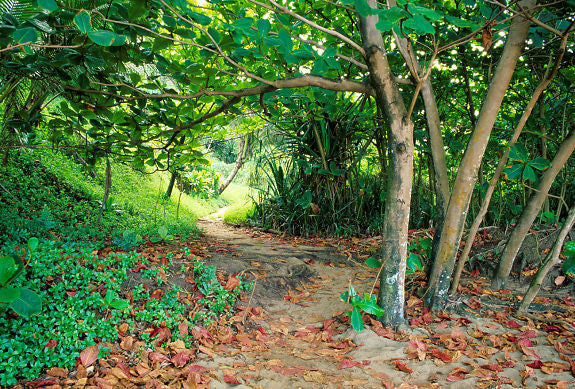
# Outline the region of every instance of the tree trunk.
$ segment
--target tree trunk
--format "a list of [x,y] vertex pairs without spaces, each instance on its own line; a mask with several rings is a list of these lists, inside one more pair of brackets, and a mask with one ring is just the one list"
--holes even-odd
[[111,185],[111,166],[109,158],[107,156],[106,161],[105,183],[104,194],[100,208],[99,213],[97,224],[100,224],[107,201],[109,197],[109,193]]
[[[482,221],[486,214],[493,194],[500,176],[507,163],[510,150],[518,139],[539,98],[558,72],[565,50],[567,40],[566,36],[562,41],[554,67],[545,73],[541,81],[535,90],[519,121],[503,155],[499,161],[496,169],[487,189],[479,211],[469,231],[465,246],[458,263],[451,287],[451,293],[456,292],[465,263],[467,260],[474,241],[475,236]],[[541,100],[540,106],[544,103]]]
[[572,205],[566,220],[556,240],[552,249],[539,269],[535,277],[525,295],[518,308],[518,312],[524,312],[528,311],[530,305],[540,289],[543,281],[551,268],[560,263],[560,259],[559,256],[565,239],[573,226],[575,222],[575,204]]
[[234,167],[226,178],[219,187],[218,193],[220,196],[223,192],[229,185],[233,180],[245,162],[245,158],[247,157],[249,145],[248,138],[249,134],[244,134],[240,139],[240,143],[237,156]]
[[[436,212],[435,223],[437,236],[441,229],[449,200],[449,181],[446,163],[443,139],[441,129],[441,123],[437,103],[429,76],[422,82],[421,89],[421,93],[424,103],[432,158],[434,171],[434,181],[436,197]],[[417,79],[424,76],[421,66],[414,51],[406,38],[403,38],[393,32],[398,48],[410,70],[413,76]],[[388,0],[388,6],[392,7],[397,5],[395,0]]]
[[[393,79],[385,50],[381,33],[376,27],[378,16],[374,15],[360,18],[360,29],[363,45],[366,51],[371,84],[376,94],[376,102],[386,114],[389,124],[389,163],[382,248],[381,252],[383,265],[380,275],[379,305],[386,311],[380,319],[385,325],[396,327],[404,323],[405,277],[407,253],[408,231],[414,150],[413,139],[413,123],[406,116],[406,108],[396,83]],[[377,8],[375,0],[367,0],[370,8]]]
[[575,149],[575,130],[573,130],[566,140],[564,140],[551,163],[551,166],[543,174],[539,185],[535,193],[532,195],[522,213],[520,218],[509,239],[503,252],[497,272],[492,282],[492,289],[496,290],[503,289],[510,272],[516,256],[528,231],[540,210],[550,188],[555,178],[559,172],[566,163],[572,153]]
[[165,198],[168,199],[170,198],[177,179],[178,178],[178,174],[177,172],[173,172],[170,179],[165,195]]
[[[467,148],[463,157],[452,192],[435,258],[430,275],[428,287],[425,298],[426,303],[435,311],[442,309],[447,301],[451,277],[453,270],[470,200],[477,178],[478,171],[495,121],[501,104],[512,76],[518,59],[522,51],[529,28],[530,21],[521,17],[516,17],[512,22],[502,55],[489,89]],[[519,3],[524,8],[532,8],[535,4],[535,0],[524,0]]]

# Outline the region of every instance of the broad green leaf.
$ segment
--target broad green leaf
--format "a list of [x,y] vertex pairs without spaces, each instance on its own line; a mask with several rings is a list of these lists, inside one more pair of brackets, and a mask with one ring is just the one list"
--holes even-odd
[[188,11],[187,13],[189,17],[195,21],[196,22],[203,25],[207,25],[211,23],[211,19],[209,16],[196,12],[192,11]]
[[36,42],[37,38],[37,30],[31,27],[23,27],[25,28],[20,28],[13,32],[13,39],[17,42],[21,44],[28,43],[32,42],[32,43]]
[[380,268],[382,264],[381,261],[373,257],[369,257],[364,263],[369,267],[378,269]]
[[10,303],[20,297],[20,288],[8,287],[0,287],[0,303]]
[[528,180],[532,182],[533,182],[537,181],[537,177],[534,170],[531,166],[527,165],[526,165],[523,171],[523,175],[522,175],[524,180]]
[[245,30],[250,29],[253,23],[253,18],[249,17],[245,17],[235,20],[232,24],[232,26],[240,30]]
[[[564,250],[570,255],[575,254],[575,241],[569,241],[564,244]],[[569,254],[570,253],[572,254]]]
[[412,4],[408,4],[408,9],[411,14],[416,15],[421,15],[428,19],[435,21],[442,19],[444,15],[434,10],[421,6],[417,6]]
[[42,8],[47,10],[50,12],[54,11],[59,8],[58,7],[57,3],[53,0],[38,0],[38,5]]
[[129,306],[129,302],[127,300],[121,299],[116,299],[109,304],[110,306],[111,307],[117,309],[124,309],[128,307]]
[[505,169],[504,172],[505,175],[508,180],[514,180],[521,176],[522,171],[524,166],[521,164],[515,164]]
[[410,253],[407,259],[407,268],[408,268],[410,272],[414,272],[423,268],[421,261],[418,255],[414,254],[415,253]]
[[40,313],[42,309],[42,301],[40,297],[35,293],[30,290],[21,287],[19,297],[10,303],[10,306],[14,311],[22,316],[27,318],[34,314]]
[[267,36],[269,32],[271,29],[271,23],[266,19],[259,19],[257,22],[257,26],[260,36],[263,37]]
[[446,20],[451,24],[457,27],[464,28],[470,28],[475,29],[479,27],[477,24],[471,21],[460,19],[459,18],[448,15],[446,15]]
[[313,52],[306,50],[300,49],[296,49],[298,50],[294,50],[293,54],[299,59],[303,61],[307,61],[314,60],[315,58],[315,56]]
[[361,17],[366,17],[371,15],[372,13],[372,9],[368,4],[366,0],[355,0],[355,6],[356,10]]
[[293,43],[290,35],[286,30],[282,29],[278,31],[278,36],[281,42],[282,46],[283,49],[287,52],[291,52],[293,45]]
[[533,167],[533,168],[541,171],[545,170],[551,166],[551,164],[549,160],[545,158],[539,157],[537,158],[536,158],[531,161],[529,161],[527,165]]
[[435,29],[431,23],[424,17],[416,13],[412,18],[407,19],[403,24],[403,26],[413,29],[416,33],[421,34],[435,34]]
[[575,254],[568,257],[567,257],[565,261],[563,262],[562,269],[564,273],[574,274],[575,276]]
[[524,163],[528,161],[529,157],[529,153],[524,145],[520,143],[515,143],[511,148],[509,154],[509,158],[513,160],[520,161]]
[[90,40],[98,45],[103,46],[120,46],[124,44],[126,39],[125,36],[119,35],[111,31],[103,30],[97,30],[87,33]]
[[14,258],[11,256],[4,256],[0,258],[0,286],[5,285],[11,278],[16,271],[17,267]]
[[168,232],[169,232],[167,227],[165,226],[160,226],[158,229],[158,233],[161,238],[164,239],[168,236]]
[[28,245],[29,253],[27,254],[31,254],[33,252],[35,252],[39,245],[39,241],[38,238],[34,237],[32,237],[28,239]]
[[169,47],[172,42],[169,40],[165,39],[161,37],[156,37],[154,40],[152,48],[153,51],[159,51]]
[[89,33],[92,29],[91,22],[91,17],[89,13],[85,10],[82,10],[81,12],[76,15],[75,16],[73,20],[76,25],[80,31],[84,34],[85,34]]
[[108,289],[106,293],[105,300],[107,304],[111,304],[112,302],[118,298],[118,293],[110,289]]
[[210,35],[215,42],[219,43],[220,41],[220,35],[217,30],[212,27],[209,27],[208,30],[209,35]]
[[358,307],[354,306],[352,310],[351,321],[353,329],[358,332],[363,330],[364,329],[363,320],[360,310]]

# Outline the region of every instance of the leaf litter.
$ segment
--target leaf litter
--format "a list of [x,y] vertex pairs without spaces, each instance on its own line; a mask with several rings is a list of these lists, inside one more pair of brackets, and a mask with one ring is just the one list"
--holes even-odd
[[[489,291],[486,279],[475,275],[461,286],[455,313],[431,314],[415,292],[425,284],[424,277],[416,272],[407,281],[406,310],[409,326],[397,332],[385,327],[368,315],[363,315],[365,330],[359,334],[351,330],[346,304],[337,298],[352,282],[369,292],[373,288],[375,273],[359,264],[378,248],[378,238],[342,239],[294,238],[226,226],[220,222],[202,221],[205,231],[201,239],[184,243],[194,255],[220,270],[218,278],[227,291],[239,285],[238,274],[245,274],[256,284],[252,294],[243,296],[234,313],[207,326],[193,327],[184,319],[180,324],[176,335],[193,339],[189,346],[166,328],[131,328],[125,323],[118,326],[118,338],[116,344],[96,344],[85,349],[77,357],[76,369],[72,371],[56,367],[47,370],[45,377],[21,386],[36,387],[70,387],[223,388],[241,385],[257,388],[318,387],[404,388],[457,386],[567,388],[575,384],[575,303],[571,297],[535,299],[562,309],[545,311],[536,315],[513,315],[512,303],[518,300],[513,293],[503,294]],[[166,251],[180,252],[175,242],[172,246],[151,245],[144,249],[143,256],[159,263]],[[142,339],[145,332],[156,335],[153,349]],[[162,288],[151,292],[161,298]],[[44,348],[48,348],[58,340],[50,340]],[[134,274],[147,267],[138,266]]]

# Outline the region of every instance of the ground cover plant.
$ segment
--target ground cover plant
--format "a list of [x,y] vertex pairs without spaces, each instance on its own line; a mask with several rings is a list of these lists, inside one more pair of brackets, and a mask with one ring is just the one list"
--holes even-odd
[[[101,223],[97,224],[98,196],[101,188],[81,172],[79,167],[61,155],[43,152],[39,155],[25,153],[15,154],[1,170],[0,177],[3,192],[1,213],[2,255],[22,260],[21,273],[3,275],[1,292],[9,288],[38,296],[40,304],[27,312],[2,299],[0,306],[0,385],[10,386],[22,379],[34,379],[49,367],[74,368],[79,352],[98,344],[99,353],[106,354],[106,345],[117,341],[118,325],[125,325],[144,339],[148,348],[158,344],[158,328],[173,333],[173,337],[162,341],[184,340],[188,346],[193,339],[179,336],[178,327],[183,323],[190,325],[206,325],[232,312],[238,296],[250,290],[240,275],[226,288],[227,280],[218,275],[214,267],[205,265],[184,246],[156,255],[158,248],[150,258],[137,252],[138,248],[177,242],[198,232],[189,221],[178,226],[168,224],[159,211],[155,219],[151,207],[141,209],[136,199],[142,192],[127,189],[129,182],[116,192],[119,203],[105,213]],[[183,209],[179,217],[195,220],[197,216]],[[179,285],[172,283],[173,274],[181,274],[184,281]],[[130,175],[143,176],[123,170],[122,179],[129,181]],[[58,176],[49,170],[59,164]],[[50,167],[42,165],[51,156]],[[171,203],[169,212],[174,212],[175,204]],[[126,293],[128,284],[135,286]],[[174,256],[178,257],[178,264],[174,264]],[[151,328],[150,333],[142,332]]]

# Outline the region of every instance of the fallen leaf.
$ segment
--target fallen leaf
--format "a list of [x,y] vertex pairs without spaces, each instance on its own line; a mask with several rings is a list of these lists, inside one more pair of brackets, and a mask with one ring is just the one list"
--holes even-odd
[[395,362],[394,360],[395,368],[398,370],[407,373],[412,373],[413,371],[413,369],[409,368],[406,363],[405,361],[400,360],[396,360]]
[[173,357],[172,356],[171,361],[176,367],[180,368],[186,365],[186,363],[190,360],[192,356],[192,352],[188,350],[189,351],[183,351],[177,354]]
[[358,367],[362,365],[362,363],[357,361],[348,360],[344,360],[338,364],[338,369],[345,369],[353,367]]
[[92,365],[98,358],[98,354],[99,352],[98,347],[97,345],[93,345],[84,349],[80,354],[80,360],[84,367],[88,367]]
[[68,369],[57,367],[53,367],[46,372],[48,376],[63,378],[67,377],[68,373]]
[[456,382],[461,380],[464,379],[469,372],[465,368],[461,367],[457,367],[452,370],[446,379],[449,382]]
[[237,277],[230,277],[227,281],[227,282],[224,288],[226,290],[232,290],[239,286],[241,282]]
[[559,276],[557,276],[554,281],[555,285],[558,286],[562,285],[566,279],[566,277],[561,275]]
[[224,382],[230,384],[240,384],[242,383],[235,378],[230,375],[226,374],[224,376]]
[[57,340],[51,339],[44,345],[43,349],[47,348],[52,349],[57,346],[58,342]]

